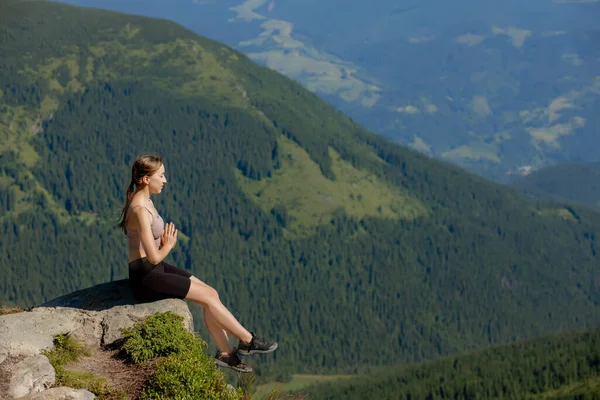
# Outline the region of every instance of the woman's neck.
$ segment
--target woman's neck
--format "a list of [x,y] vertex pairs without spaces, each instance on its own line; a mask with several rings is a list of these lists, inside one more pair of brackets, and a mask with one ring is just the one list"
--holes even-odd
[[144,187],[139,189],[135,192],[134,196],[136,196],[140,197],[144,200],[146,201],[150,201],[150,194],[149,190],[147,186]]

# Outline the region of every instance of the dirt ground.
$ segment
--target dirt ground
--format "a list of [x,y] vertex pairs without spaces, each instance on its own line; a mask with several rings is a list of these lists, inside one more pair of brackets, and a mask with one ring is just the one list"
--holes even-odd
[[119,350],[112,350],[99,348],[95,350],[92,356],[81,359],[76,363],[65,366],[66,369],[76,371],[85,371],[107,379],[111,388],[125,392],[129,400],[133,400],[138,399],[141,394],[146,379],[154,372],[156,362],[151,361],[137,364],[130,364],[123,361],[117,355]]

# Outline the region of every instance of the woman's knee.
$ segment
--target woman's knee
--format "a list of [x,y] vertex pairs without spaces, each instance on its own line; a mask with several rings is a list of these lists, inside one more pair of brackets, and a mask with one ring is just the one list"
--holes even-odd
[[204,282],[200,280],[194,276],[191,276],[189,279],[196,284],[203,288],[204,288],[209,292],[209,296],[218,298],[219,297],[218,293],[215,289]]
[[209,296],[214,299],[217,300],[219,300],[219,294],[217,290],[209,286],[208,285],[208,289],[210,294]]
[[215,303],[220,302],[219,295],[216,289],[203,283],[197,283],[192,280],[192,284],[190,285],[190,289],[188,293],[188,298],[205,304],[209,306]]

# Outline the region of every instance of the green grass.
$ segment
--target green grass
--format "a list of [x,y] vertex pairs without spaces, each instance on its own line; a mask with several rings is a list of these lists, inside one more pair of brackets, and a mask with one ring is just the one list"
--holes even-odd
[[[152,75],[162,70],[169,73],[161,74],[159,79],[153,76],[153,84],[162,89],[174,92],[184,96],[205,96],[227,105],[245,108],[249,107],[249,103],[240,93],[240,84],[233,73],[217,59],[214,53],[204,48],[197,40],[177,39],[172,42],[149,45],[140,48],[139,44],[130,44],[117,40],[103,41],[93,44],[89,48],[88,65],[96,58],[111,57],[111,69],[102,64],[99,70],[94,72],[96,78],[104,79],[109,78],[141,78]],[[137,28],[129,26],[126,32],[135,32]],[[236,62],[235,58],[229,57],[228,62]]]
[[88,226],[92,225],[97,219],[97,214],[89,212],[81,212],[77,217],[79,220],[83,222]]
[[78,361],[83,357],[91,357],[93,353],[80,342],[68,335],[58,335],[54,340],[54,348],[43,350],[42,354],[47,356],[56,373],[56,378],[55,387],[65,386],[76,389],[85,389],[95,394],[100,399],[107,399],[124,398],[124,393],[110,387],[108,379],[98,376],[88,372],[68,370],[67,366]]
[[127,399],[127,396],[122,392],[117,390],[111,389],[108,379],[88,372],[80,371],[73,371],[65,369],[62,374],[61,381],[61,386],[64,386],[76,389],[85,389],[95,394],[100,399]]
[[536,212],[540,215],[545,216],[557,216],[562,218],[566,220],[577,221],[575,217],[572,212],[567,209],[563,208],[553,209],[548,208],[550,209],[542,209]]
[[287,220],[284,224],[288,234],[299,236],[311,235],[317,226],[328,223],[335,211],[341,208],[349,215],[360,218],[367,216],[397,219],[409,219],[428,214],[425,206],[399,189],[378,178],[369,172],[358,170],[341,158],[339,154],[330,148],[329,153],[332,160],[332,169],[337,179],[331,180],[324,177],[318,165],[312,160],[307,152],[291,140],[282,136],[279,140],[281,159],[281,168],[274,171],[273,176],[259,181],[248,179],[238,172],[237,176],[244,191],[267,212],[275,211],[288,216],[281,217]]
[[17,313],[26,311],[19,307],[0,306],[0,316],[5,315]]
[[86,348],[83,344],[69,335],[63,334],[55,337],[54,342],[54,347],[43,351],[42,354],[48,357],[49,360],[55,369],[57,369],[57,381],[59,378],[59,370],[66,364],[74,362],[85,356],[89,356],[92,354],[90,350]]
[[11,106],[0,103],[0,154],[10,151],[18,151],[18,144],[28,140],[33,134],[32,127],[36,119],[33,112],[24,106]]
[[279,393],[283,394],[287,393],[300,391],[314,384],[324,383],[336,380],[347,379],[353,378],[355,375],[320,375],[294,374],[289,382],[274,382],[265,384],[259,387],[254,396],[252,396],[252,400],[268,400],[271,393]]
[[121,30],[119,33],[119,37],[125,40],[130,40],[136,36],[139,33],[141,29],[139,27],[135,27],[127,23]]

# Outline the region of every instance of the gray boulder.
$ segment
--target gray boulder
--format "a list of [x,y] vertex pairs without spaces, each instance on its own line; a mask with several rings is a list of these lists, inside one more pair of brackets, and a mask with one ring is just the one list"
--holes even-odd
[[[55,299],[27,311],[0,316],[0,379],[11,384],[0,382],[0,398],[15,398],[28,395],[27,399],[84,399],[93,398],[93,393],[66,388],[57,388],[43,390],[54,383],[54,371],[46,357],[40,355],[43,349],[52,348],[54,338],[60,334],[68,334],[84,343],[93,349],[112,344],[122,338],[120,329],[132,327],[136,323],[156,313],[170,311],[183,317],[184,326],[193,333],[193,319],[186,302],[178,299],[168,299],[144,303],[139,303],[134,299],[127,280],[120,280],[83,289]],[[34,397],[41,389],[40,395],[46,397]]]
[[120,280],[77,291],[55,299],[34,308],[30,311],[0,316],[0,363],[8,356],[28,355],[26,356],[38,355],[45,348],[52,347],[54,337],[60,334],[69,334],[94,348],[111,344],[122,337],[119,329],[129,327],[149,316],[159,312],[171,311],[183,317],[186,328],[193,332],[193,319],[186,302],[178,299],[168,299],[145,303],[136,302],[129,288],[127,280]]
[[40,393],[33,394],[25,397],[19,398],[19,400],[92,400],[96,398],[94,394],[86,390],[82,389],[77,390],[75,389],[64,387],[56,387],[58,388],[53,388]]
[[8,391],[9,397],[16,398],[22,397],[32,393],[37,393],[47,389],[55,383],[55,371],[46,356],[41,355],[28,357],[14,365],[11,369]]

